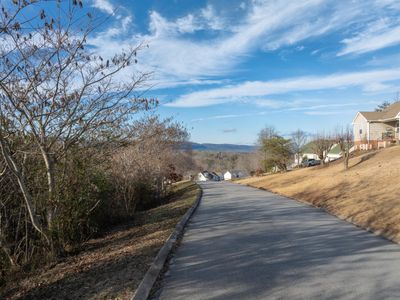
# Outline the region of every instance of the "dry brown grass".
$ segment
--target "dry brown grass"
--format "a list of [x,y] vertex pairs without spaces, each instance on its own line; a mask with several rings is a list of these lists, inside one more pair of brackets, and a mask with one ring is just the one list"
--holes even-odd
[[345,171],[341,162],[336,162],[327,167],[317,167],[307,168],[280,174],[242,179],[239,183],[265,189],[285,196],[304,201],[325,209],[333,214],[357,224],[362,227],[371,229],[395,241],[400,243],[400,145],[390,148],[369,153],[352,158],[349,163],[350,169]]
[[68,257],[54,265],[42,269],[33,274],[27,274],[18,280],[9,284],[0,294],[0,299],[130,299],[158,252],[181,218],[193,204],[199,191],[199,187],[192,182],[183,182],[174,186],[173,195],[169,203],[142,213],[138,213],[133,222],[118,227],[102,237],[90,240],[84,245],[83,249],[79,254]]

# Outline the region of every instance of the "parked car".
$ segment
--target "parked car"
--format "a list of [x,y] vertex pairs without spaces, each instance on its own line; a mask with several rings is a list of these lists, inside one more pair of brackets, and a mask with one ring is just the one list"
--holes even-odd
[[308,167],[313,166],[320,165],[320,160],[312,159],[307,159],[302,161],[302,166],[304,167]]

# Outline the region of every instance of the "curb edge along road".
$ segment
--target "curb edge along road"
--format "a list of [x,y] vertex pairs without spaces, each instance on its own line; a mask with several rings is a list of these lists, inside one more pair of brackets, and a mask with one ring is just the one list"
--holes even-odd
[[158,277],[172,249],[178,238],[183,232],[187,223],[199,205],[202,197],[203,192],[201,187],[202,186],[198,185],[199,191],[195,202],[192,207],[188,210],[179,222],[174,230],[158,253],[152,264],[148,270],[145,275],[131,299],[132,300],[146,300],[148,297],[152,288]]

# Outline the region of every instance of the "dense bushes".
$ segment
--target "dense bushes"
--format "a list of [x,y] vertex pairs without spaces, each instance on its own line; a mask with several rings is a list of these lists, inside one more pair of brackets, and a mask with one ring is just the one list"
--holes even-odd
[[[57,162],[55,173],[57,179],[54,194],[57,206],[52,225],[46,233],[50,243],[37,231],[33,228],[17,182],[11,172],[0,162],[0,168],[5,169],[0,179],[0,266],[3,271],[13,267],[22,266],[34,268],[56,257],[78,249],[80,244],[103,229],[132,217],[137,209],[147,209],[158,205],[163,201],[166,194],[167,179],[172,166],[173,171],[182,174],[190,165],[190,153],[176,151],[180,144],[186,141],[187,133],[183,127],[169,119],[161,121],[157,116],[135,122],[134,133],[130,142],[102,148],[77,145],[71,148],[63,159]],[[33,198],[38,219],[45,220],[48,203],[48,196],[45,167],[42,160],[37,159],[36,155],[26,155],[23,159],[23,168],[26,173],[26,183]],[[183,163],[181,157],[185,157]]]
[[[28,263],[33,263],[38,259],[42,259],[59,254],[77,244],[98,230],[101,221],[99,213],[94,211],[99,208],[99,202],[106,203],[107,196],[110,192],[110,184],[103,171],[97,166],[95,157],[87,151],[81,149],[72,153],[68,156],[56,171],[58,179],[55,194],[58,205],[53,225],[47,234],[52,243],[50,244],[33,228],[16,181],[12,173],[6,170],[0,180],[0,203],[1,207],[0,214],[1,248],[3,258],[1,263],[3,268],[13,265],[24,265]],[[24,171],[28,174],[27,179],[30,194],[34,195],[33,200],[38,218],[45,219],[47,201],[46,178],[43,164],[34,157],[25,159]],[[6,261],[4,255],[8,256]]]

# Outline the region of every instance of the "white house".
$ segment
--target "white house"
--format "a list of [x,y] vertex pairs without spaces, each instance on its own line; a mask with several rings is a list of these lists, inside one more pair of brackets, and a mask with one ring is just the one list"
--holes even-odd
[[197,180],[200,181],[206,181],[208,180],[204,173],[203,172],[199,172],[201,173],[198,173]]
[[395,102],[382,111],[364,112],[358,112],[352,122],[353,126],[354,144],[356,149],[365,150],[372,149],[376,149],[389,146],[400,142],[400,137],[399,133],[400,127],[399,123],[400,119],[400,102]]
[[[291,167],[294,167],[302,163],[303,158],[311,159],[320,160],[320,159],[317,154],[313,153],[312,150],[311,143],[313,142],[310,142],[310,143],[306,145],[304,149],[304,153],[302,153],[299,158],[296,153],[294,156],[294,162]],[[333,161],[342,157],[342,152],[340,148],[339,144],[333,144],[326,156],[325,161],[326,162],[328,162]],[[350,148],[350,153],[354,151],[354,147]]]
[[224,180],[231,180],[235,178],[240,178],[244,176],[243,172],[239,171],[228,171],[226,172],[225,172],[223,176],[224,178]]

